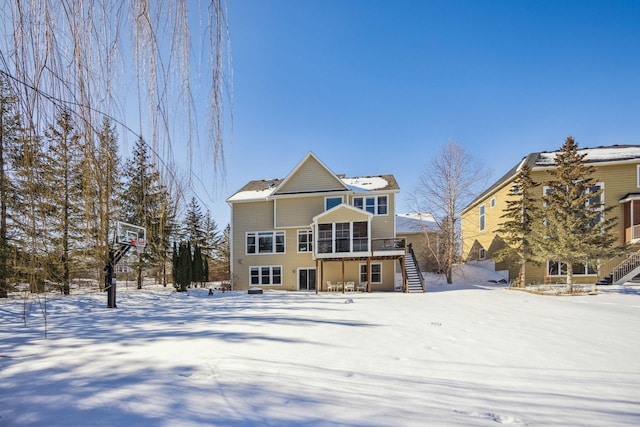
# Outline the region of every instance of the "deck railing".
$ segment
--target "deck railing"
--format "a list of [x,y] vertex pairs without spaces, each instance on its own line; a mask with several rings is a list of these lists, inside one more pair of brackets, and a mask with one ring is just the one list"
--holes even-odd
[[405,238],[382,238],[380,239],[372,239],[372,252],[394,251],[403,250],[405,249]]

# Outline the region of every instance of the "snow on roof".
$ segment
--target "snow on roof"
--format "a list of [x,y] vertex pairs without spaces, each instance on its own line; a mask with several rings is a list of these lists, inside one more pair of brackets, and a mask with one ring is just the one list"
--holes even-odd
[[[589,162],[596,162],[615,161],[635,159],[640,159],[640,146],[625,146],[615,145],[613,146],[579,149],[578,154],[586,154],[585,160]],[[555,162],[555,158],[559,151],[555,151],[553,152],[541,152],[536,160],[535,166],[553,166]]]
[[269,180],[261,180],[251,181],[226,200],[229,202],[233,202],[253,200],[263,200],[270,196],[277,188],[282,181],[281,179],[273,179]]
[[437,231],[438,227],[431,213],[401,213],[396,215],[396,234],[406,234],[417,233],[427,231]]
[[227,200],[231,202],[251,200],[264,199],[273,193],[274,189],[267,189],[265,190],[239,191]]
[[[273,179],[269,180],[261,180],[251,181],[226,200],[232,202],[266,199],[274,193],[283,181],[283,179]],[[342,176],[338,176],[351,190],[357,193],[379,190],[398,190],[398,186],[393,175],[384,175],[382,176],[374,176],[346,178]]]
[[342,181],[347,185],[354,191],[367,191],[378,190],[386,188],[390,184],[384,177],[380,176],[371,176],[369,177],[364,177],[342,178]]

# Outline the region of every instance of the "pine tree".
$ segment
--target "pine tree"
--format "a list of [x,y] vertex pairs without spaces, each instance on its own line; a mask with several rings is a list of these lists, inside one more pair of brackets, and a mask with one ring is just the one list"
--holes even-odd
[[615,233],[609,232],[617,225],[617,218],[606,215],[613,207],[606,207],[602,201],[603,188],[598,185],[593,175],[595,168],[585,162],[586,153],[578,153],[578,146],[570,135],[556,155],[554,168],[550,170],[551,180],[546,183],[543,212],[545,221],[543,245],[542,246],[543,253],[550,262],[562,262],[566,267],[568,293],[573,291],[573,269],[579,265],[596,264],[601,257],[613,255],[621,249],[614,247],[616,240]]
[[517,282],[517,286],[524,286],[526,282],[526,262],[541,263],[536,255],[540,240],[538,232],[542,223],[542,214],[539,199],[535,197],[535,191],[539,184],[534,182],[530,177],[531,167],[525,163],[517,173],[511,194],[512,198],[506,202],[507,206],[501,218],[505,221],[500,224],[501,228],[497,231],[506,246],[495,254],[496,261],[515,260],[520,267]]
[[9,238],[9,204],[11,184],[11,177],[8,171],[8,167],[11,153],[19,136],[20,130],[20,120],[17,111],[17,98],[10,90],[5,78],[0,78],[0,298],[7,298],[8,294],[9,285],[8,281],[12,274],[12,270],[10,261],[11,251],[11,246]]
[[205,237],[204,220],[200,205],[198,203],[195,197],[192,198],[187,208],[183,233],[185,237],[193,246],[198,245],[202,247],[206,247]]
[[216,247],[215,255],[212,259],[212,264],[210,267],[213,272],[213,280],[230,280],[230,225],[227,225],[222,234]]
[[172,222],[167,219],[174,214],[168,209],[172,206],[169,193],[161,182],[160,175],[150,158],[148,146],[140,137],[134,148],[133,157],[126,162],[124,169],[124,182],[122,214],[126,222],[145,227],[147,231],[147,245],[144,252],[139,252],[135,267],[137,275],[137,288],[141,290],[144,271],[154,267],[162,266],[168,259],[170,244],[170,234],[166,228]]
[[93,257],[96,263],[96,267],[101,271],[108,261],[109,251],[112,236],[110,231],[115,229],[115,220],[120,217],[120,209],[122,194],[122,184],[120,180],[121,160],[119,154],[117,134],[110,119],[104,117],[102,124],[97,133],[95,152],[94,169],[92,176],[93,185],[95,189],[95,198],[91,201],[90,208],[93,231],[92,236],[95,236]]
[[186,291],[191,282],[192,259],[190,245],[188,242],[182,241],[179,246],[176,252],[174,243],[175,260],[173,273],[174,279],[174,287],[178,292],[182,292]]
[[45,155],[44,174],[48,178],[46,182],[47,189],[48,221],[52,234],[49,250],[52,256],[50,262],[50,279],[60,283],[63,294],[69,294],[69,286],[73,273],[70,269],[72,265],[78,267],[80,263],[78,259],[73,260],[73,251],[79,247],[79,243],[82,239],[81,229],[83,212],[82,193],[82,172],[80,135],[75,132],[74,124],[68,111],[62,111],[55,122],[45,133],[48,144],[48,149]]
[[174,240],[173,244],[172,257],[172,273],[173,281],[175,284],[176,280],[177,274],[179,268],[178,265],[178,249],[177,244]]
[[14,238],[16,244],[15,266],[18,279],[29,283],[30,292],[42,292],[44,288],[44,280],[46,251],[45,242],[50,241],[50,231],[47,217],[49,213],[46,200],[44,169],[44,154],[42,148],[41,138],[30,128],[22,131],[12,156],[12,162],[14,182],[12,189],[12,205],[14,229],[15,233]]
[[204,256],[210,259],[215,258],[221,242],[221,238],[216,221],[212,218],[210,210],[209,212],[208,210],[204,218],[203,227],[204,230],[203,235],[203,245],[202,247]]
[[194,247],[193,256],[191,266],[192,273],[191,276],[193,282],[196,283],[196,288],[198,283],[202,283],[204,281],[203,274],[203,260],[202,253],[199,246],[196,244]]

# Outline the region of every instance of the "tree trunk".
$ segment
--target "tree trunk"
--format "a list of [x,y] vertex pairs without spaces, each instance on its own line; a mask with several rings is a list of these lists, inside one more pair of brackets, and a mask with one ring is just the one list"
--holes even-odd
[[566,263],[567,265],[567,291],[570,295],[573,291],[573,274],[572,263]]

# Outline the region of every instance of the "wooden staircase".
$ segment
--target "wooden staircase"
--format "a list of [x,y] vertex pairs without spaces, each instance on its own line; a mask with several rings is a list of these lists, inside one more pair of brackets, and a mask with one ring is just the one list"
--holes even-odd
[[410,293],[425,292],[426,288],[422,274],[420,270],[414,253],[410,245],[404,259],[404,265],[407,278],[406,291]]
[[596,284],[597,286],[610,285],[618,285],[629,281],[639,274],[640,274],[640,251],[631,254],[623,261],[615,267],[613,268],[611,272],[600,279]]

